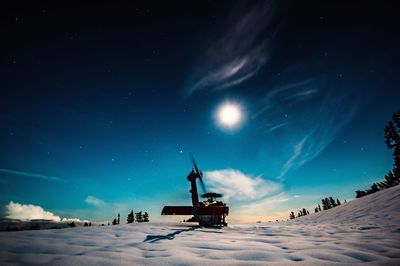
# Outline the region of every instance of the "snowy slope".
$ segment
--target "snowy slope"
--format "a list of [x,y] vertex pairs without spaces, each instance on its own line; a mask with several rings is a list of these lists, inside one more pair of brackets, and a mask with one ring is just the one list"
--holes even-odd
[[192,227],[186,224],[160,223],[138,224],[98,227],[83,227],[54,230],[7,232],[0,232],[1,249],[0,254],[0,265],[152,265],[307,265],[400,265],[400,185],[350,202],[330,210],[286,222],[245,225],[233,225],[223,229],[211,229]]

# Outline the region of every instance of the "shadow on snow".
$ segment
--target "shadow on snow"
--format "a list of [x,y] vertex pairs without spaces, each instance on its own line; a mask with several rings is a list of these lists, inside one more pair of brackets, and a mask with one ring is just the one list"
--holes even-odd
[[198,227],[190,227],[192,228],[177,230],[171,233],[164,235],[148,235],[144,241],[142,242],[146,242],[153,243],[162,240],[172,240],[176,237],[175,236],[183,232],[186,232],[195,230]]

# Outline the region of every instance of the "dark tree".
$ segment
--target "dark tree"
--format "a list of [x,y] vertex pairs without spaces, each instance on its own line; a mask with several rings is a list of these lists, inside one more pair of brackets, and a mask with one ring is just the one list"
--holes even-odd
[[338,198],[336,201],[337,206],[342,204],[341,203]]
[[378,191],[379,191],[378,185],[375,183],[374,182],[372,186],[371,184],[371,188],[366,191],[366,195],[374,193]]
[[289,218],[292,219],[296,218],[295,217],[295,215],[293,211],[290,213],[290,214]]
[[329,200],[331,208],[336,207],[336,203],[334,199],[331,197],[329,197]]
[[356,193],[356,198],[359,198],[364,196],[368,194],[364,191],[357,190]]
[[117,219],[114,218],[113,223],[112,221],[112,225],[117,225]]
[[366,191],[356,191],[356,198],[364,196],[368,194],[374,193],[382,189],[388,188],[400,184],[400,111],[398,111],[393,113],[392,120],[388,122],[384,129],[384,137],[386,145],[388,148],[393,150],[393,160],[394,158],[393,168],[390,172],[385,175],[385,179],[383,182],[375,183],[371,186],[371,188]]
[[133,223],[134,221],[134,216],[133,209],[128,215],[127,219],[127,223]]
[[85,227],[89,226],[87,222],[85,222],[84,225]]
[[118,212],[117,219],[117,224],[120,224],[120,214]]
[[317,206],[315,209],[315,213],[319,212],[319,210]]
[[137,223],[138,222],[143,222],[142,211],[141,211],[137,213],[135,213]]
[[74,222],[73,221],[67,225],[71,226],[69,227],[75,227],[76,226]]
[[144,212],[143,217],[143,222],[149,222],[149,216],[147,212]]
[[89,226],[90,228],[92,224],[90,223],[92,222],[89,222]]
[[319,203],[318,206],[318,210],[321,211],[321,207]]
[[392,117],[392,121],[388,122],[384,129],[384,134],[385,142],[388,148],[393,150],[393,156],[394,160],[393,169],[387,176],[389,180],[387,180],[385,175],[385,181],[389,181],[390,186],[398,185],[400,180],[400,111],[393,113]]

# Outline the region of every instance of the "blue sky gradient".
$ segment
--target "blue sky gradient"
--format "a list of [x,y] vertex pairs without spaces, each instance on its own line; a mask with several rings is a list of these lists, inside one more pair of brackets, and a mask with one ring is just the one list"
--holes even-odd
[[[358,12],[358,5],[322,4],[317,1],[306,3],[268,1],[236,4],[223,1],[198,2],[189,7],[150,3],[136,6],[130,4],[125,8],[104,4],[95,8],[85,4],[76,9],[64,5],[12,6],[6,16],[5,49],[2,53],[2,85],[0,97],[0,203],[3,215],[7,215],[5,207],[10,201],[40,206],[58,216],[94,220],[112,220],[118,211],[124,216],[131,210],[147,210],[154,220],[167,220],[159,215],[163,205],[190,205],[189,184],[185,178],[192,166],[188,154],[193,153],[205,175],[206,184],[210,189],[226,191],[225,199],[231,207],[230,220],[235,221],[251,221],[287,218],[289,211],[316,205],[322,197],[330,196],[342,199],[353,199],[356,189],[365,189],[374,181],[381,180],[392,164],[391,152],[384,144],[383,129],[393,112],[398,110],[400,95],[398,76],[399,42],[395,37],[399,32],[394,23],[396,16],[389,7],[362,5],[364,12]],[[240,126],[231,130],[221,128],[215,118],[215,111],[225,102],[237,103],[244,113]],[[217,182],[222,175],[227,184]],[[76,18],[73,22],[68,12],[72,12]]]

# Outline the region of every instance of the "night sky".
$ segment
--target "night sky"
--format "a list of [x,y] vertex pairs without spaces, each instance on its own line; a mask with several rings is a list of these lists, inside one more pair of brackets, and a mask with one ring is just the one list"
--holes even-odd
[[[190,205],[189,184],[185,178],[192,166],[189,157],[191,151],[204,173],[207,189],[223,193],[231,209],[230,221],[253,221],[287,217],[290,211],[315,206],[322,197],[330,196],[345,199],[355,198],[354,190],[367,188],[371,183],[381,179],[392,166],[391,151],[386,148],[382,130],[393,112],[400,109],[399,63],[400,59],[400,25],[395,2],[349,1],[125,1],[75,3],[55,1],[13,1],[1,7],[0,94],[0,212],[6,214],[6,205],[10,202],[36,205],[59,216],[93,220],[112,220],[119,211],[124,218],[129,211],[147,210],[152,220],[167,220],[160,216],[162,205]],[[226,105],[233,107],[241,118],[232,126],[222,124],[219,111]]]

